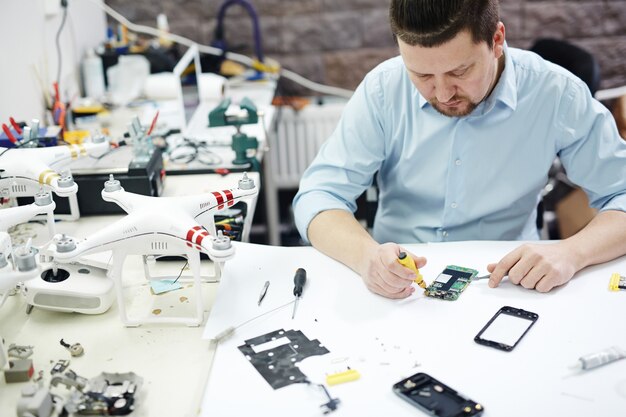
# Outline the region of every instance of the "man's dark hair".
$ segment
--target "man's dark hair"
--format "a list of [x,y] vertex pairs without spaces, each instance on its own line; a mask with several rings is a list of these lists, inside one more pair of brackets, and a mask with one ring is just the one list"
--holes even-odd
[[494,45],[492,41],[499,19],[499,5],[498,0],[392,0],[389,11],[390,24],[394,37],[412,46],[417,45],[428,47],[438,46],[452,39],[461,31],[469,30],[475,43],[486,41],[490,48]]

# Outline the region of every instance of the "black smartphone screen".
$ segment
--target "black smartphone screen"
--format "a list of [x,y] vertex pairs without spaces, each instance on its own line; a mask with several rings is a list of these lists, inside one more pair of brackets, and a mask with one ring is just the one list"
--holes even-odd
[[503,306],[480,331],[474,339],[477,343],[492,347],[506,351],[511,351],[519,342],[532,326],[538,318],[538,314],[508,306]]

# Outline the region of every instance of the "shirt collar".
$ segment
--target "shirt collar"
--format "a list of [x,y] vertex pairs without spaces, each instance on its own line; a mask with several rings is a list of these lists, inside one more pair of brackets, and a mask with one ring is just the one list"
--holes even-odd
[[508,50],[508,46],[505,42],[504,47],[505,66],[498,82],[488,98],[485,101],[486,109],[491,109],[496,101],[500,101],[514,111],[517,105],[517,94],[515,69],[511,55]]
[[[514,110],[517,105],[517,95],[515,74],[515,70],[511,56],[508,50],[508,46],[505,41],[504,47],[505,67],[496,86],[489,96],[485,101],[486,107],[484,108],[491,109],[495,101],[499,101]],[[415,91],[418,96],[419,104],[420,108],[424,108],[429,102],[415,89]]]

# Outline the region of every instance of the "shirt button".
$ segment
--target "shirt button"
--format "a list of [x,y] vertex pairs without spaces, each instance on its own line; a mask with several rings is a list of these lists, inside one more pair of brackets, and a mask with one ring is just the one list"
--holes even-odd
[[444,230],[442,233],[443,236],[446,237],[448,236],[448,232]]
[[460,159],[456,159],[455,163],[458,167],[459,166],[461,165],[461,161]]
[[457,208],[457,203],[454,202],[449,206],[453,209]]

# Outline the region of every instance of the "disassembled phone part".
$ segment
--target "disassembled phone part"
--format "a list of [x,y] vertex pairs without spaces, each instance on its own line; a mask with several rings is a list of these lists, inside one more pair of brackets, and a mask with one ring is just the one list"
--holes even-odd
[[453,265],[448,265],[430,285],[425,290],[425,295],[431,297],[447,300],[456,300],[469,284],[477,275],[478,271],[473,269],[461,267]]
[[318,355],[323,355],[330,352],[317,340],[309,340],[301,331],[280,329],[245,341],[244,345],[239,346],[238,348],[267,382],[276,390],[291,384],[305,382],[308,378],[294,365],[309,356]]
[[86,415],[129,415],[135,408],[137,395],[142,383],[142,378],[133,373],[129,373],[103,373],[96,377],[90,380],[85,388],[81,390],[74,391],[68,401],[65,405],[65,409],[71,414]]
[[610,279],[609,287],[610,291],[613,291],[626,290],[626,276],[621,276],[617,273],[613,273]]
[[508,352],[512,350],[534,324],[538,318],[538,314],[528,311],[508,306],[504,306],[496,313],[474,338],[475,342],[484,345]]
[[395,384],[392,389],[400,397],[414,406],[433,416],[442,417],[477,416],[481,415],[484,410],[483,406],[468,398],[427,374],[423,373],[418,373]]

